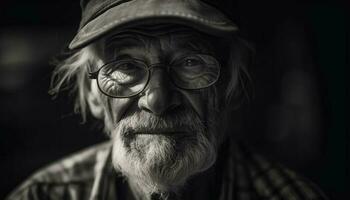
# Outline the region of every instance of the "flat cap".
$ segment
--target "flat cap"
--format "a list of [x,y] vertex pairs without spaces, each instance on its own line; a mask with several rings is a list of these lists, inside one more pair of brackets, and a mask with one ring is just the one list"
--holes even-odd
[[69,48],[72,49],[77,49],[85,46],[112,30],[121,31],[125,28],[134,27],[140,25],[149,25],[161,23],[166,24],[175,24],[187,26],[209,34],[221,36],[231,34],[239,29],[226,15],[216,8],[200,0],[82,0],[81,3],[82,13],[82,17],[78,32],[70,43]]

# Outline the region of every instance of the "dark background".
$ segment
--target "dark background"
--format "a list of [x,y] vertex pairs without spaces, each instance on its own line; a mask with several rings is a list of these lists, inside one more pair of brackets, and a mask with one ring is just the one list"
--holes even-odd
[[[250,102],[237,111],[239,117],[232,118],[232,128],[239,137],[250,142],[254,148],[267,156],[284,164],[310,179],[320,186],[331,199],[349,199],[349,140],[347,105],[347,82],[349,54],[349,45],[346,16],[349,11],[347,5],[337,1],[269,1],[237,0],[226,3],[223,7],[227,15],[231,16],[240,27],[242,37],[253,44],[256,50],[255,65],[249,68],[256,92]],[[80,13],[79,2],[70,0],[52,1],[21,1],[17,0],[7,1],[1,0],[0,5],[0,128],[0,168],[1,176],[0,189],[0,199],[37,169],[82,148],[106,139],[91,118],[86,124],[82,124],[80,116],[73,113],[73,102],[69,99],[68,94],[64,93],[54,100],[47,93],[50,81],[50,75],[54,67],[48,64],[50,59],[62,49],[72,38],[79,24]],[[226,2],[218,0],[211,2],[220,8]]]

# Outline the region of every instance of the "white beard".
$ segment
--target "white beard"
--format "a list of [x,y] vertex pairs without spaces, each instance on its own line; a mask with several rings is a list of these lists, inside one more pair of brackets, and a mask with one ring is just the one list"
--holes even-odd
[[[148,196],[153,193],[165,194],[169,192],[177,192],[185,183],[190,176],[203,171],[212,166],[216,159],[216,142],[212,134],[207,133],[209,128],[205,128],[199,118],[193,111],[184,110],[168,117],[158,117],[147,112],[142,111],[120,121],[117,126],[112,132],[113,146],[113,153],[112,158],[114,167],[119,171],[143,193]],[[156,130],[179,130],[179,126],[183,131],[185,126],[186,133],[177,135],[176,133],[164,134]],[[144,133],[145,130],[146,134],[135,134],[135,132]]]

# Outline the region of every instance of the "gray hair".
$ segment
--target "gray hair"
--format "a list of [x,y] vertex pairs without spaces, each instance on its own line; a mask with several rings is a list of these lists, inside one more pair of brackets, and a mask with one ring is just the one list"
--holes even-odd
[[[69,51],[62,54],[62,58],[56,58],[54,62],[56,66],[52,76],[49,93],[55,97],[62,91],[69,90],[69,94],[75,98],[74,111],[76,113],[80,113],[83,121],[85,123],[88,112],[86,95],[90,88],[88,76],[88,68],[96,63],[96,56],[93,51],[91,45],[76,51]],[[254,51],[250,44],[244,40],[238,37],[231,37],[229,43],[225,42],[222,44],[226,45],[229,44],[229,52],[226,58],[226,63],[222,63],[229,71],[229,76],[225,82],[226,86],[225,91],[225,108],[234,109],[240,106],[244,100],[249,100],[251,89],[251,80],[247,68],[252,64]],[[227,54],[227,48],[221,48],[223,54]]]

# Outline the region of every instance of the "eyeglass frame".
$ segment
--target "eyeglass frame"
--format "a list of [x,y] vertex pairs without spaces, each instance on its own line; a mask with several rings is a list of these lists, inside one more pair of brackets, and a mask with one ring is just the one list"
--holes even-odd
[[[97,71],[93,72],[88,72],[88,78],[93,80],[97,80],[97,85],[100,91],[105,95],[112,98],[118,98],[116,99],[127,98],[131,98],[136,96],[142,93],[146,88],[149,83],[151,76],[151,69],[157,67],[166,66],[166,65],[166,64],[162,62],[156,63],[149,65],[144,61],[140,59],[134,58],[129,59],[132,60],[136,60],[146,66],[147,74],[147,80],[145,84],[142,89],[138,92],[132,95],[120,97],[110,95],[103,91],[100,85],[98,80],[98,76],[101,70],[102,69],[109,64],[124,61],[122,60],[114,60],[107,62],[100,67],[99,67]],[[208,54],[204,54],[200,53],[202,54],[192,54],[195,55],[205,55],[213,57],[216,61],[218,65],[218,75],[216,79],[211,83],[204,87],[191,89],[178,86],[173,79],[172,76],[169,76],[169,72],[171,67],[171,65],[167,65],[168,67],[165,67],[167,73],[171,80],[172,84],[176,87],[183,90],[190,90],[188,91],[195,90],[199,90],[204,89],[210,87],[216,83],[219,79],[221,74],[221,65],[218,59],[213,56],[213,55]]]

